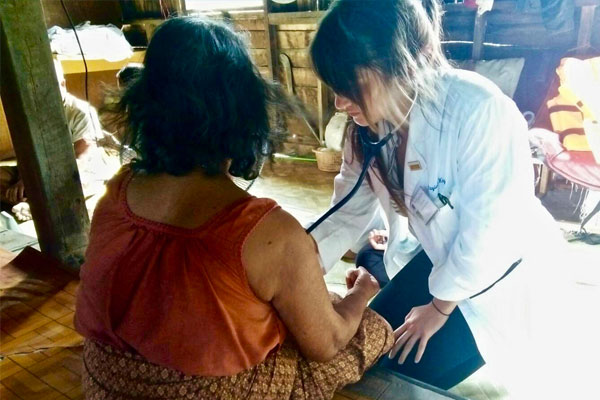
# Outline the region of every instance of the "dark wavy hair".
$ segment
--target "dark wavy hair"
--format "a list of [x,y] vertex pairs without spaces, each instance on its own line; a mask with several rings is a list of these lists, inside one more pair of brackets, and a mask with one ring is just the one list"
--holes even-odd
[[[328,85],[337,94],[346,97],[366,112],[367,119],[371,124],[363,79],[373,83],[379,83],[384,90],[378,93],[377,103],[384,109],[386,119],[398,128],[407,117],[397,105],[402,101],[407,102],[430,100],[436,97],[440,73],[450,67],[441,49],[441,22],[442,10],[439,0],[336,0],[320,22],[310,48],[310,52],[313,68],[320,79]],[[391,179],[399,174],[400,166],[395,165],[396,155],[391,156],[392,164],[385,166],[380,153],[375,160],[379,178],[384,182],[399,212],[405,213],[402,178]],[[363,156],[357,126],[351,122],[348,132],[354,154],[361,163]]]
[[183,17],[168,20],[158,27],[149,44],[144,61],[144,67],[121,92],[119,102],[105,109],[124,133],[122,145],[135,151],[136,155],[131,165],[134,171],[150,174],[163,173],[180,176],[200,167],[209,176],[223,172],[227,161],[231,161],[228,172],[234,176],[252,180],[257,177],[264,159],[272,155],[275,139],[280,136],[271,130],[268,107],[274,106],[286,112],[297,112],[301,109],[295,101],[287,97],[279,86],[262,78],[250,58],[246,37],[225,24],[198,17]]
[[[360,79],[377,77],[386,89],[384,94],[391,94],[383,102],[396,102],[404,97],[410,100],[417,91],[420,98],[431,99],[436,97],[439,72],[449,66],[441,47],[441,21],[442,11],[439,0],[336,0],[319,24],[316,34],[310,46],[310,54],[313,68],[320,79],[332,88],[334,92],[349,99],[361,107],[362,111],[369,111],[364,96]],[[391,110],[390,115],[398,110]]]

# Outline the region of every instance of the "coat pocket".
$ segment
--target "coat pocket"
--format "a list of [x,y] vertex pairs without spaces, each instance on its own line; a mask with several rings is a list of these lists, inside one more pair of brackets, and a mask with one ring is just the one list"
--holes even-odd
[[430,225],[432,239],[441,253],[440,258],[445,259],[455,241],[459,227],[459,222],[457,210],[452,208],[448,205],[443,205],[439,210],[431,222]]

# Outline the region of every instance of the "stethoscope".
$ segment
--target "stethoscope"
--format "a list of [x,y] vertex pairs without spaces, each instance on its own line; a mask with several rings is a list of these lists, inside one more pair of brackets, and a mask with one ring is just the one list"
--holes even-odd
[[358,134],[360,139],[363,152],[363,163],[361,172],[356,183],[350,192],[341,200],[332,207],[315,222],[308,227],[305,231],[309,234],[323,222],[347,203],[356,193],[363,182],[372,160],[390,140],[394,136],[395,132],[390,132],[383,138],[377,141],[373,141],[369,136],[367,127],[358,126]]
[[[363,182],[372,160],[390,140],[394,136],[397,129],[393,130],[380,140],[374,141],[370,138],[367,127],[358,126],[358,132],[363,152],[363,163],[361,172],[354,187],[352,189],[346,196],[331,208],[316,221],[305,230],[309,234],[323,222],[347,203],[356,193]],[[408,118],[416,102],[418,93],[415,93],[410,106],[401,123],[396,125],[397,127],[401,127]]]

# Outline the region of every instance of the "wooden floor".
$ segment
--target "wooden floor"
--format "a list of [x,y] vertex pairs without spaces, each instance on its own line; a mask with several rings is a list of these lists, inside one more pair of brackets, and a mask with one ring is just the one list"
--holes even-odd
[[83,399],[80,382],[81,370],[81,350],[82,338],[75,331],[73,325],[74,306],[77,281],[73,276],[59,269],[53,261],[47,259],[34,249],[28,248],[13,260],[15,254],[0,249],[0,266],[13,261],[0,269],[1,310],[0,315],[0,400],[19,399],[28,400]]

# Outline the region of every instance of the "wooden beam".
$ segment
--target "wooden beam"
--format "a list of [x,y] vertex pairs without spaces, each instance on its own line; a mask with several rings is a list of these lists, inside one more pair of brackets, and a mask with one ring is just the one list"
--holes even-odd
[[486,32],[488,11],[486,11],[481,13],[477,11],[475,18],[475,22],[473,34],[472,60],[480,60],[482,56],[484,41]]
[[278,32],[279,31],[314,31],[318,28],[316,24],[305,24],[299,23],[297,24],[285,24],[277,25]]
[[595,12],[597,5],[584,5],[581,9],[580,23],[578,35],[577,45],[578,53],[582,54],[591,47],[591,42],[593,30]]
[[270,18],[269,14],[271,10],[271,5],[269,0],[263,0],[264,25],[267,54],[268,67],[269,71],[269,76],[271,79],[275,79],[277,67],[277,59],[278,55],[277,50],[278,49],[277,42],[277,35],[276,28],[270,24],[269,18]]
[[70,135],[68,129],[53,63],[40,0],[25,1],[19,0],[2,0],[0,4],[1,75],[1,94],[11,135],[42,252],[55,257],[71,266],[78,266],[81,261],[86,247],[89,222]]
[[305,11],[301,12],[297,12],[275,13],[270,16],[271,24],[276,25],[303,24],[315,24],[327,13],[324,11],[312,11],[308,12]]
[[329,104],[328,100],[327,85],[323,84],[321,80],[318,80],[317,89],[317,99],[318,103],[317,114],[318,132],[321,143],[325,143],[325,129],[328,122],[326,119],[328,116]]

